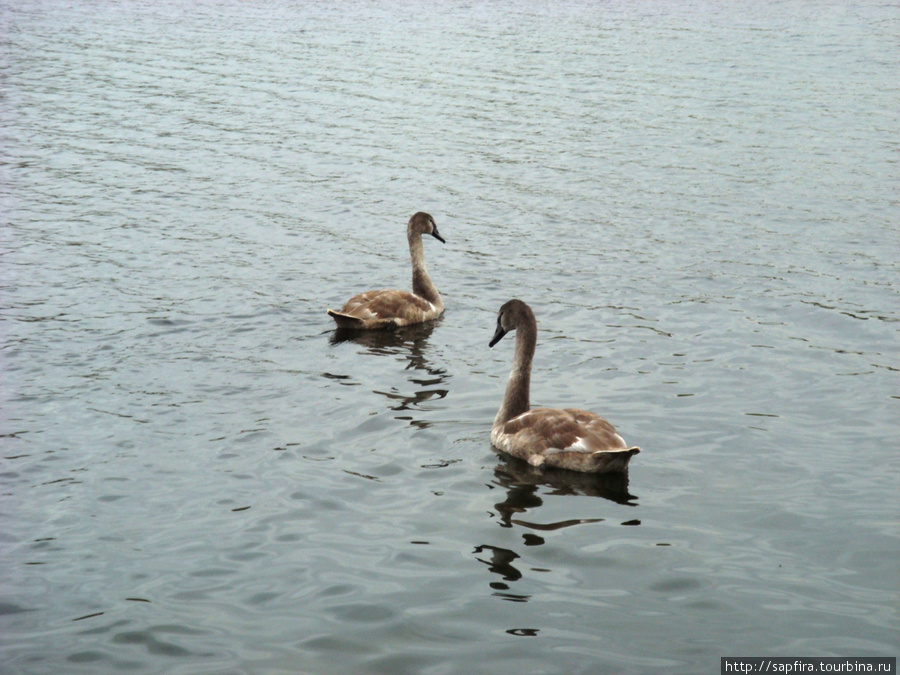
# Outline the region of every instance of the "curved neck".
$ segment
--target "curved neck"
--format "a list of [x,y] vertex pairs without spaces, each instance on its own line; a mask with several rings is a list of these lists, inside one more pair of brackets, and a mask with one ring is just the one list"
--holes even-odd
[[530,378],[533,356],[535,351],[537,331],[536,325],[533,320],[517,327],[514,359],[503,401],[495,419],[495,424],[504,423],[530,409]]
[[412,266],[412,292],[439,307],[443,306],[441,297],[429,277],[424,258],[424,250],[421,233],[415,232],[409,232],[408,237]]

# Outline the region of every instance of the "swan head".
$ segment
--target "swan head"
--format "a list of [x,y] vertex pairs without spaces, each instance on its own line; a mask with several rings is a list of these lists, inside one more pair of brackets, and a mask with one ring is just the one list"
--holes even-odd
[[428,213],[422,212],[416,212],[410,219],[408,223],[408,234],[430,234],[442,243],[446,243],[444,239],[439,233],[434,220]]
[[492,347],[498,342],[509,332],[514,331],[519,325],[529,321],[533,324],[536,323],[533,312],[527,304],[520,300],[516,299],[512,299],[503,304],[498,312],[497,321],[497,326],[494,335],[488,346]]

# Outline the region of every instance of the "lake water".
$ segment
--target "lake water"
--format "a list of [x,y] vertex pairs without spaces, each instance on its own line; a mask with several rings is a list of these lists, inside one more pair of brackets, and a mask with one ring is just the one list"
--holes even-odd
[[[900,642],[900,339],[900,8],[896,3],[775,1],[345,2],[0,0],[0,634],[0,673],[713,673],[721,656],[897,656]],[[513,296],[531,303],[540,324],[531,398],[538,405],[584,407],[605,415],[641,452],[620,479],[536,472],[494,454],[488,437],[512,361],[512,340],[488,350],[499,306]],[[429,269],[448,309],[435,323],[384,335],[337,335],[325,311],[364,289],[410,286],[405,221],[417,210],[431,212],[448,243],[424,242]]]

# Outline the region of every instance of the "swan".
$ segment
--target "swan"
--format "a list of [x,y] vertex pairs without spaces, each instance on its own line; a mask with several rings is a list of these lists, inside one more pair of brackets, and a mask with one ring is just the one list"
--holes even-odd
[[439,233],[431,215],[418,211],[408,220],[407,235],[412,265],[412,292],[400,290],[377,290],[360,293],[349,299],[340,310],[327,309],[327,313],[333,318],[339,328],[360,329],[388,329],[428,321],[441,315],[445,308],[441,297],[430,278],[425,264],[422,235],[429,234],[445,244],[444,239]]
[[537,336],[537,323],[531,308],[520,300],[514,299],[505,303],[499,310],[496,331],[488,346],[492,347],[511,331],[517,331],[513,365],[502,403],[494,420],[491,435],[491,442],[497,449],[526,461],[533,466],[544,468],[559,468],[590,473],[626,472],[631,457],[641,451],[637,446],[628,446],[610,423],[595,413],[577,409],[530,408],[530,377]]

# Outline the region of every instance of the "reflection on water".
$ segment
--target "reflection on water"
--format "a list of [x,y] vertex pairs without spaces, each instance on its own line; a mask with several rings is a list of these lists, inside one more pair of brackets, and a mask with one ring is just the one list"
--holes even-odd
[[[495,504],[501,527],[508,528],[515,526],[543,532],[557,531],[577,525],[604,522],[604,518],[574,518],[545,523],[518,518],[517,515],[533,512],[545,503],[541,495],[599,497],[623,505],[637,507],[637,497],[628,491],[628,474],[591,474],[562,470],[541,470],[519,459],[503,455],[494,470],[493,486],[503,488],[506,492],[504,500]],[[478,561],[488,566],[490,572],[501,577],[502,581],[493,581],[489,584],[497,597],[514,602],[526,602],[531,596],[511,593],[509,583],[523,579],[523,572],[513,563],[522,556],[511,549],[484,544],[475,547],[473,553]],[[521,536],[525,546],[541,546],[546,542],[543,537],[528,531]],[[633,519],[620,524],[627,526],[640,524],[639,520]],[[543,572],[550,570],[531,568]]]
[[493,581],[488,585],[496,591],[494,595],[508,601],[515,602],[526,602],[530,599],[531,595],[509,593],[510,586],[505,582],[516,582],[523,578],[523,573],[511,563],[520,557],[517,553],[508,549],[489,545],[476,546],[473,552],[478,561],[488,566],[490,572],[500,576],[503,581]]
[[442,322],[443,316],[428,322],[399,327],[392,330],[357,330],[337,327],[332,331],[329,339],[330,345],[336,345],[347,342],[353,342],[364,347],[372,354],[395,354],[406,345],[413,345],[414,356],[420,356],[436,326]]
[[[396,412],[421,410],[424,403],[445,398],[449,392],[447,386],[450,376],[446,369],[433,366],[428,361],[429,340],[435,328],[441,321],[441,317],[433,321],[384,331],[356,330],[341,328],[335,328],[328,341],[333,346],[351,342],[363,347],[362,354],[376,356],[398,356],[407,361],[404,370],[413,371],[408,380],[413,389],[409,392],[401,391],[396,388],[372,391],[389,399],[389,409]],[[406,420],[412,426],[424,429],[432,425],[429,421],[415,419],[410,415],[396,415],[395,419]],[[340,376],[325,374],[332,379]]]
[[[897,641],[897,259],[896,143],[897,3],[659,3],[378,3],[198,2],[82,3],[29,0],[2,4],[3,75],[0,258],[0,650],[3,672],[226,672],[391,673],[484,671],[706,673],[721,653],[895,654]],[[510,363],[486,348],[497,307],[514,295],[531,300],[542,324],[533,398],[556,405],[597,406],[648,452],[628,477],[544,472],[488,452],[490,429]],[[432,264],[449,306],[442,320],[391,332],[336,332],[322,305],[364,278],[410,277],[398,220],[424,205],[457,234]]]
[[[614,474],[592,474],[563,470],[541,470],[520,459],[503,455],[500,462],[494,469],[494,484],[507,489],[507,499],[496,506],[500,513],[503,527],[510,527],[512,523],[519,524],[512,520],[512,514],[522,513],[531,508],[539,507],[543,503],[537,492],[542,487],[550,488],[546,494],[557,496],[571,496],[580,495],[604,498],[621,505],[636,506],[637,497],[628,492],[629,481],[627,472]],[[542,526],[538,529],[559,529],[554,526]]]

